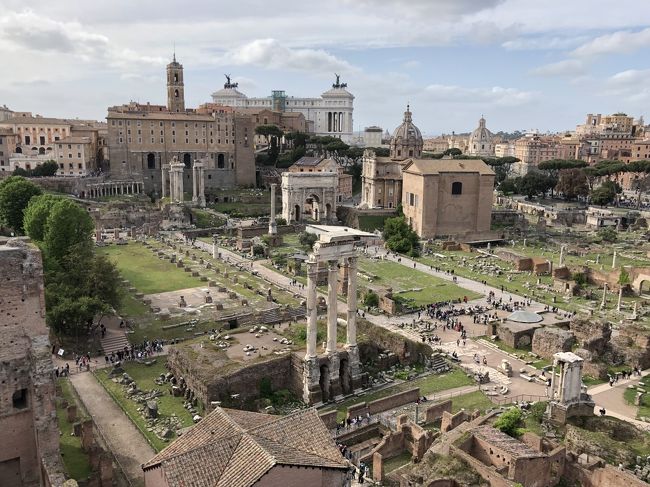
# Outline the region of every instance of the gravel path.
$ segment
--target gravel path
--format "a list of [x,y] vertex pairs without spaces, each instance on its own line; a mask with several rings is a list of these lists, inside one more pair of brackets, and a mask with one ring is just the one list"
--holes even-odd
[[149,460],[156,454],[140,432],[120,408],[112,399],[91,373],[86,373],[73,374],[70,379],[86,408],[103,434],[109,448],[113,452],[123,469],[126,476],[136,485],[143,485],[144,476],[140,465]]

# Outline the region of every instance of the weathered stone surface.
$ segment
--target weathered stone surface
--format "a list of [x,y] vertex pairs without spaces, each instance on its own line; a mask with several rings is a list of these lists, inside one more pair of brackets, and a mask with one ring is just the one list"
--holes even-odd
[[535,330],[532,342],[532,352],[544,358],[551,358],[554,353],[570,351],[575,341],[574,335],[569,331],[554,327],[543,327]]
[[606,350],[611,337],[611,327],[606,321],[602,321],[584,318],[576,318],[570,324],[570,329],[573,333],[581,347],[586,349],[601,356]]

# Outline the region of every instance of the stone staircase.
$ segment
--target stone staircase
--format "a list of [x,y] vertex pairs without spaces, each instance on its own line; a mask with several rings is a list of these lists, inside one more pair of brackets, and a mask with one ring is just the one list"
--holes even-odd
[[101,345],[105,355],[109,355],[113,352],[116,352],[125,348],[123,347],[130,347],[130,344],[124,332],[120,330],[116,330],[108,329],[105,337],[100,340]]
[[431,359],[431,363],[430,366],[434,372],[439,374],[444,373],[450,370],[451,368],[450,364],[445,360],[441,354],[434,354]]

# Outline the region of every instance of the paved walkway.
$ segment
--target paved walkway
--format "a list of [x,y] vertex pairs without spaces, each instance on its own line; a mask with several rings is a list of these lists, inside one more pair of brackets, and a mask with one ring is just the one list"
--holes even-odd
[[125,475],[136,485],[143,485],[144,476],[140,465],[151,459],[156,454],[139,431],[98,382],[92,374],[86,372],[72,375],[70,379],[84,405],[100,430],[109,447],[124,470]]
[[[636,385],[640,382],[640,377],[636,376],[630,379],[620,380],[612,386],[607,383],[602,384],[589,388],[588,392],[596,404],[595,409],[595,414],[600,414],[599,409],[603,406],[606,410],[608,415],[629,422],[646,431],[650,431],[650,424],[636,419],[638,407],[626,403],[623,394],[629,385]],[[650,370],[641,371],[642,376],[647,376]]]

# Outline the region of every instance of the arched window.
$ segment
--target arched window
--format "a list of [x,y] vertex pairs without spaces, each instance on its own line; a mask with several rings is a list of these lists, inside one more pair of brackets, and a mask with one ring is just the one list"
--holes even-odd
[[155,169],[156,167],[155,160],[155,156],[153,153],[149,153],[147,156],[147,165],[148,169]]
[[452,185],[452,192],[451,190],[452,195],[461,195],[462,193],[462,183],[460,182],[453,182]]
[[20,147],[16,147],[15,152],[16,153],[22,153],[22,148]]
[[179,97],[179,93],[178,89],[175,89],[174,91],[174,95],[177,99]]
[[217,161],[217,168],[222,169],[225,167],[225,159],[224,154],[218,154]]
[[411,148],[409,151],[409,157],[413,157],[413,151]]
[[175,83],[178,82],[178,73],[174,73],[174,81]]

